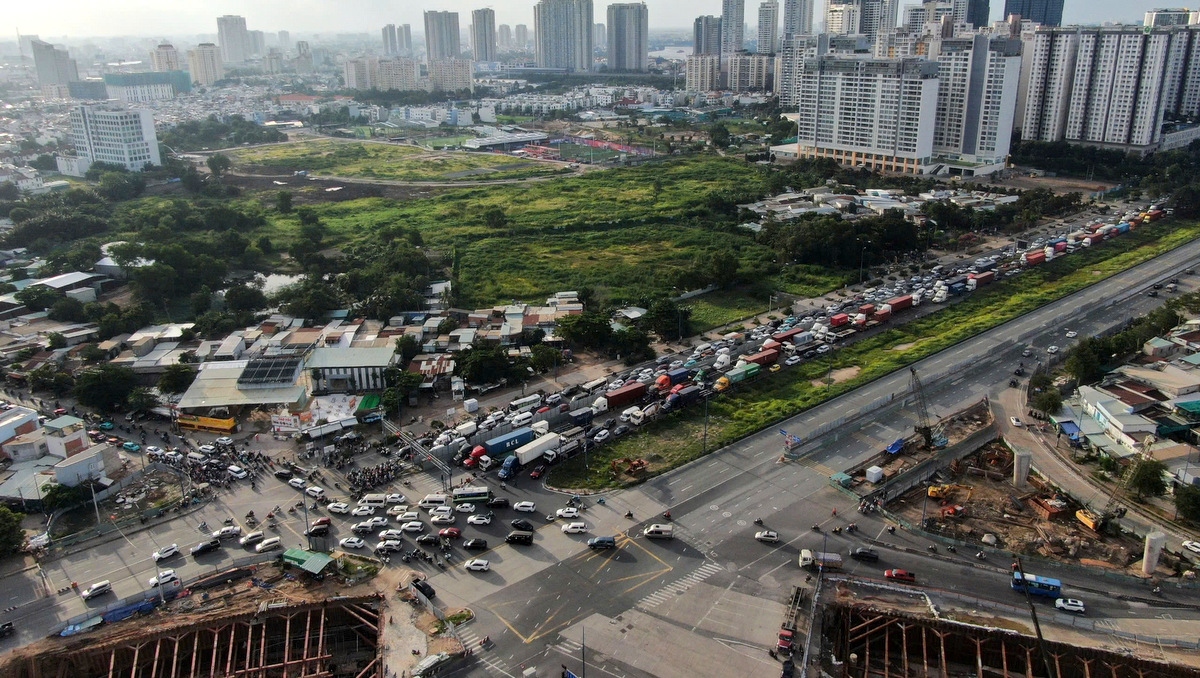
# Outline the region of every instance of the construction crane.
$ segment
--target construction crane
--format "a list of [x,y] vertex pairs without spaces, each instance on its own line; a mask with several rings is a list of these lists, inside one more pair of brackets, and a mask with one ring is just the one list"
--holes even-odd
[[915,369],[910,367],[910,388],[916,398],[918,420],[913,430],[922,437],[924,449],[933,449],[933,431],[930,425],[927,405],[922,385]]
[[1104,507],[1098,511],[1085,507],[1076,511],[1076,518],[1081,524],[1097,533],[1103,533],[1112,518],[1119,518],[1124,516],[1126,512],[1125,507],[1118,507],[1120,493],[1124,491],[1135,474],[1136,464],[1132,464],[1123,474],[1115,485]]

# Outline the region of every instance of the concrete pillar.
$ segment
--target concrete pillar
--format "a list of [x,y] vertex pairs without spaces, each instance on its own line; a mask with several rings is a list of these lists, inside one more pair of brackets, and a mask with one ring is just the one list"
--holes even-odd
[[1027,479],[1030,471],[1032,458],[1030,453],[1026,452],[1016,452],[1014,455],[1014,462],[1012,484],[1019,490],[1027,490],[1029,486]]
[[1166,534],[1160,531],[1154,531],[1147,534],[1144,547],[1142,571],[1144,575],[1151,576],[1156,569],[1161,552],[1166,541]]

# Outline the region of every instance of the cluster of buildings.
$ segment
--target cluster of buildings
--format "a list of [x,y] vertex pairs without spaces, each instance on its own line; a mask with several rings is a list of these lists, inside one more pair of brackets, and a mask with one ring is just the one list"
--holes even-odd
[[998,206],[1016,202],[1020,196],[974,190],[948,189],[923,192],[915,196],[909,196],[899,189],[870,189],[860,190],[853,186],[822,186],[779,194],[755,202],[737,206],[760,217],[761,221],[742,225],[757,232],[765,221],[785,222],[810,214],[839,214],[848,220],[869,216],[880,215],[889,210],[900,210],[909,220],[924,220],[923,207],[929,202],[945,202],[978,210],[992,210]]

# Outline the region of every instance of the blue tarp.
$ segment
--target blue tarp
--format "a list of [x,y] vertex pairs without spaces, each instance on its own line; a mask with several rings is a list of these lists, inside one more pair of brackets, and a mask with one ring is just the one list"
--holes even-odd
[[1078,440],[1081,435],[1081,430],[1074,422],[1068,421],[1059,422],[1059,425],[1063,433],[1067,435],[1073,440]]
[[890,454],[897,454],[903,451],[905,442],[904,439],[897,439],[891,444],[887,447],[885,451]]

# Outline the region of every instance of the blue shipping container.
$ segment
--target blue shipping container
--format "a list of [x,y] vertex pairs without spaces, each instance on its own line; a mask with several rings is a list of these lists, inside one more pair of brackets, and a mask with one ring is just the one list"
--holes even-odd
[[693,374],[691,371],[685,368],[681,368],[667,372],[667,375],[670,380],[671,385],[675,385],[681,383],[690,379]]
[[500,453],[515,449],[533,440],[535,436],[534,431],[528,427],[524,427],[503,435],[486,441],[483,445],[489,455],[494,458],[498,457]]

